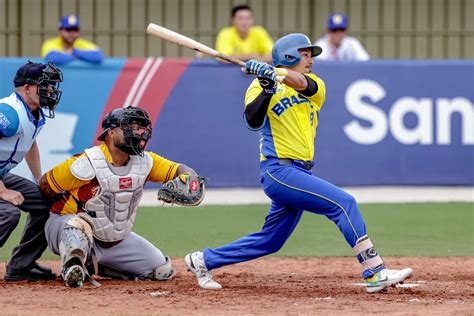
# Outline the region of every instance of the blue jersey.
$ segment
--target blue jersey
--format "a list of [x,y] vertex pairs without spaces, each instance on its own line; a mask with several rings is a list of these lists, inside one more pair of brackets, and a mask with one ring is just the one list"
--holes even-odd
[[46,120],[41,110],[39,110],[39,119],[35,118],[22,98],[18,93],[14,92],[9,96],[0,100],[0,179],[23,160],[26,153],[30,150],[32,145],[35,141]]

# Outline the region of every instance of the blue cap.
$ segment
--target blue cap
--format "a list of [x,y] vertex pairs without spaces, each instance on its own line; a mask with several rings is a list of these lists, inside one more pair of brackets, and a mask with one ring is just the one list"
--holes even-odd
[[335,13],[335,14],[330,15],[328,19],[328,28],[329,30],[340,29],[347,29],[347,17],[344,15],[339,13]]
[[68,29],[75,28],[79,29],[80,25],[80,23],[79,19],[76,15],[70,14],[68,15],[66,15],[62,16],[58,23],[58,28],[61,29]]

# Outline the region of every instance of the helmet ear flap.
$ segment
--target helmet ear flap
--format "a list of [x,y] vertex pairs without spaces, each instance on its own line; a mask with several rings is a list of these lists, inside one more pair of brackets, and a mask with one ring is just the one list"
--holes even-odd
[[297,58],[295,56],[288,54],[286,54],[284,55],[285,59],[286,60],[291,63],[293,63]]

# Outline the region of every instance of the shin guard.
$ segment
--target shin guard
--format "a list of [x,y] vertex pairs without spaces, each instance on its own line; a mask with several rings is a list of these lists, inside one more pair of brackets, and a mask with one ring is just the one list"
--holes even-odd
[[372,242],[367,236],[363,236],[357,240],[356,244],[353,248],[354,252],[356,255],[364,270],[364,278],[370,277],[370,276],[384,268],[384,263],[382,259],[375,250]]

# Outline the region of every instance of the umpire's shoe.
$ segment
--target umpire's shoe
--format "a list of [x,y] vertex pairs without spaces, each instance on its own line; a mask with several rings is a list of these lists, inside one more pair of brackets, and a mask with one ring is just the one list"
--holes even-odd
[[199,286],[204,289],[221,289],[222,287],[220,284],[213,280],[212,276],[212,272],[208,270],[205,264],[203,256],[203,252],[199,251],[185,255],[185,262],[188,268],[188,271],[192,271],[196,275],[198,282]]
[[81,287],[84,285],[84,281],[86,276],[86,272],[79,257],[73,257],[65,264],[63,270],[62,275],[64,282],[66,286],[74,288]]
[[402,270],[394,270],[384,269],[374,274],[372,277],[365,279],[367,287],[366,288],[368,293],[375,293],[380,292],[391,286],[394,287],[398,284],[411,277],[414,271],[410,268],[406,268]]
[[35,261],[32,266],[26,269],[22,269],[20,270],[7,266],[6,273],[4,277],[5,281],[21,281],[26,280],[31,281],[52,280],[56,279],[57,275],[53,273],[51,269],[40,265]]

